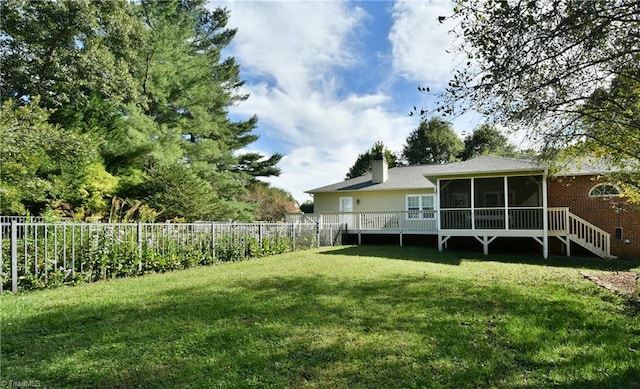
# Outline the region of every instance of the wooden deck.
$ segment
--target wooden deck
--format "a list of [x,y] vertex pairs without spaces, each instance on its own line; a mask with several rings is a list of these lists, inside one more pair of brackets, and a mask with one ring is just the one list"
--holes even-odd
[[567,255],[570,255],[571,242],[578,244],[602,257],[610,257],[610,234],[585,220],[578,217],[570,212],[568,207],[548,208],[545,216],[544,207],[522,207],[514,208],[498,207],[469,209],[463,208],[429,211],[404,211],[298,214],[287,215],[286,221],[291,223],[312,222],[321,225],[326,223],[343,224],[346,233],[361,235],[366,234],[398,234],[402,246],[402,237],[406,234],[433,235],[438,236],[438,245],[441,250],[445,247],[448,239],[452,237],[474,237],[483,245],[485,254],[488,253],[489,244],[499,237],[527,237],[538,241],[544,248],[546,258],[548,237],[555,237],[565,244]]

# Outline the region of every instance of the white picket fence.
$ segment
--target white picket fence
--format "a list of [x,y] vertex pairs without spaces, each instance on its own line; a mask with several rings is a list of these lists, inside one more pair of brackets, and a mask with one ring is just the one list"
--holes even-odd
[[241,223],[219,222],[181,223],[79,223],[63,222],[51,223],[20,218],[3,217],[0,227],[0,292],[10,288],[15,294],[21,289],[43,287],[51,284],[57,279],[62,283],[77,279],[83,282],[155,271],[164,271],[191,266],[272,254],[279,252],[334,245],[340,243],[342,225],[338,224],[300,223]]

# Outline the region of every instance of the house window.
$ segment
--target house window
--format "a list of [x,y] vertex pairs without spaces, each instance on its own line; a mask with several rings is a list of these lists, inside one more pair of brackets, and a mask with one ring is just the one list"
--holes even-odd
[[339,208],[340,212],[353,212],[353,198],[351,197],[341,197],[340,200]]
[[589,197],[609,197],[620,196],[620,190],[615,186],[611,184],[606,183],[602,183],[593,187],[589,192]]
[[435,217],[435,195],[406,195],[406,201],[407,219],[413,220],[434,219]]

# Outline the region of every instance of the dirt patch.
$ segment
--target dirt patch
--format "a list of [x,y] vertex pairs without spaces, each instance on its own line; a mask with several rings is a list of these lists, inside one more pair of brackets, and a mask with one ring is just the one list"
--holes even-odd
[[635,272],[608,272],[606,273],[601,273],[593,274],[581,273],[584,277],[594,282],[598,285],[613,292],[626,297],[637,296],[640,291],[640,275]]

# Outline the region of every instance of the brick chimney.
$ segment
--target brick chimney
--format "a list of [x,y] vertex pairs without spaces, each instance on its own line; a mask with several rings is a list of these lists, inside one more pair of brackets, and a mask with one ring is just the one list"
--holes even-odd
[[388,178],[388,166],[385,158],[382,153],[379,153],[374,156],[372,163],[372,182],[378,184],[376,183],[381,183],[385,182]]

